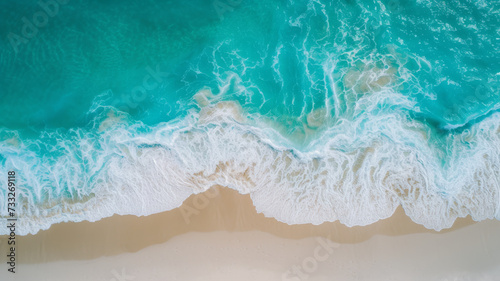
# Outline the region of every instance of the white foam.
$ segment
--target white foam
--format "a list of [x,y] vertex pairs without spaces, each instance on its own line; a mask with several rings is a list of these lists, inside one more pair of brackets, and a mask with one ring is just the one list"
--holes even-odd
[[[389,114],[372,114],[377,108],[376,104],[389,100],[398,104],[408,103],[398,94],[387,92],[362,97],[357,104],[362,107],[354,119],[337,122],[303,152],[275,144],[286,143],[269,137],[266,129],[248,121],[259,118],[247,118],[239,105],[233,101],[206,105],[186,119],[149,128],[140,123],[132,123],[122,118],[114,124],[115,116],[103,112],[102,126],[97,125],[92,132],[81,130],[46,133],[36,141],[13,144],[3,141],[0,146],[0,153],[8,158],[0,165],[0,173],[5,174],[8,169],[17,169],[19,182],[18,235],[24,235],[48,228],[51,224],[66,221],[94,221],[116,214],[148,215],[179,207],[190,194],[202,192],[215,185],[226,186],[244,194],[249,193],[258,211],[289,224],[314,223],[339,220],[348,226],[367,225],[392,215],[398,205],[402,205],[406,213],[416,222],[437,230],[450,227],[456,218],[471,215],[473,219],[500,218],[500,114],[494,114],[460,134],[452,135],[447,139],[449,150],[446,167],[441,166],[443,154],[429,143],[425,126],[397,112]],[[0,204],[3,213],[6,208],[6,193],[2,192]],[[43,150],[52,151],[44,156]],[[64,194],[71,199],[61,199]],[[0,234],[6,234],[3,227]]]

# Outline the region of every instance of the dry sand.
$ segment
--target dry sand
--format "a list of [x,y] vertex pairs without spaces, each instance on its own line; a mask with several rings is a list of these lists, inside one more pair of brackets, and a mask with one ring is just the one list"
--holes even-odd
[[288,225],[256,213],[249,196],[224,188],[217,188],[211,191],[192,196],[178,209],[145,217],[125,216],[114,216],[97,222],[65,223],[54,225],[47,231],[42,231],[35,235],[17,236],[17,250],[18,262],[15,275],[7,272],[6,258],[7,248],[5,236],[0,239],[0,280],[76,280],[128,281],[159,280],[338,280],[500,280],[500,221],[475,222],[468,218],[458,220],[451,229],[435,232],[414,223],[399,208],[392,217],[368,226],[349,228],[337,222],[318,225]]

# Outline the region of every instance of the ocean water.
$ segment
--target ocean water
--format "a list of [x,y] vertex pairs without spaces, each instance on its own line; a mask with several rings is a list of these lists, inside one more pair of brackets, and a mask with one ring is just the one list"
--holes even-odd
[[[500,219],[500,1],[470,0],[425,1],[415,0],[292,0],[94,1],[68,0],[22,1],[8,0],[0,2],[0,174],[5,188],[8,171],[16,171],[18,234],[34,233],[62,221],[94,221],[116,214],[147,215],[179,207],[186,198],[218,184],[250,195],[258,212],[290,224],[313,223],[338,220],[348,226],[367,225],[390,216],[400,204],[412,220],[436,231],[451,226],[457,217],[471,216],[475,220]],[[8,190],[3,187],[0,191],[0,213],[2,221],[7,219]],[[6,234],[8,228],[0,228],[0,234]]]

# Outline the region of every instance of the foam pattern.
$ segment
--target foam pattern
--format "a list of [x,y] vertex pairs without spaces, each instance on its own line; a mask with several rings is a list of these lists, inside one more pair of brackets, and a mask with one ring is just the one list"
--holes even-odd
[[[109,107],[92,132],[81,129],[45,133],[37,140],[21,141],[14,131],[2,131],[0,174],[12,169],[18,171],[18,230],[20,235],[35,233],[55,223],[67,221],[95,221],[114,214],[142,216],[178,208],[189,195],[205,191],[215,185],[221,185],[251,196],[257,211],[288,224],[319,223],[338,220],[349,226],[370,224],[392,215],[398,206],[402,205],[407,215],[416,222],[434,230],[451,227],[456,218],[471,215],[474,220],[500,218],[499,170],[500,162],[500,114],[496,113],[460,133],[450,135],[446,140],[449,151],[443,156],[439,150],[429,144],[425,126],[403,115],[391,114],[370,115],[370,110],[366,110],[352,121],[345,120],[323,132],[319,140],[303,151],[275,144],[268,130],[259,129],[259,117],[247,115],[236,102],[218,102],[204,107],[184,119],[151,127],[132,121],[125,115]],[[395,93],[380,93],[376,99],[383,100],[398,97]],[[6,210],[6,200],[0,200],[0,209]],[[5,199],[7,195],[3,189],[0,196]],[[446,164],[442,165],[441,156],[446,158]]]

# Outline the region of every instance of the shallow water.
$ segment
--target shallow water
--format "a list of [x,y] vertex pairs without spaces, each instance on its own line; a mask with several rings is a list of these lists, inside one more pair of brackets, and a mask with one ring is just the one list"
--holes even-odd
[[[499,94],[500,58],[499,51],[500,1],[417,1],[407,0],[367,1],[259,1],[239,0],[193,1],[101,1],[94,3],[72,0],[39,4],[35,1],[2,1],[0,12],[0,74],[0,173],[16,170],[19,234],[34,233],[60,221],[96,220],[115,214],[146,215],[178,207],[190,195],[220,184],[251,195],[257,210],[286,223],[315,223],[338,220],[347,225],[366,225],[391,215],[399,204],[413,220],[435,230],[450,227],[456,217],[470,215],[476,220],[500,217],[500,101]],[[7,218],[7,191],[0,190],[1,216]]]

